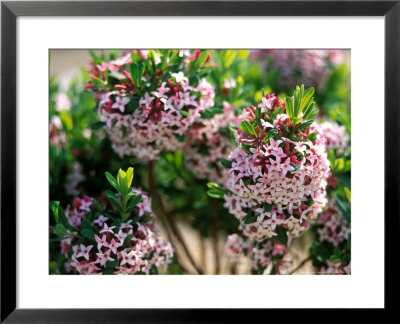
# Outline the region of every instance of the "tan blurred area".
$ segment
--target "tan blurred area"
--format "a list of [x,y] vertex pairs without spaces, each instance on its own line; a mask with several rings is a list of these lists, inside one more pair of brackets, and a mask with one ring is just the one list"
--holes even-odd
[[[88,50],[80,49],[75,49],[67,50],[69,49],[60,50],[50,50],[50,75],[56,74],[60,76],[60,79],[70,79],[79,67],[85,67],[88,63],[90,56]],[[344,58],[345,63],[350,66],[351,62],[351,50],[342,50]]]
[[[90,56],[87,50],[77,50],[50,50],[50,76],[57,75],[62,89],[66,89],[69,83],[79,68],[88,66]],[[195,262],[203,268],[205,274],[215,274],[216,266],[216,257],[214,252],[215,240],[200,238],[199,234],[186,223],[180,222],[177,224],[187,246],[193,255]],[[312,267],[311,262],[308,258],[310,248],[312,241],[312,236],[308,232],[302,237],[293,241],[290,253],[284,259],[292,261],[291,271],[301,265],[301,267],[294,274],[313,274],[317,270]],[[224,248],[226,237],[219,232],[217,242],[220,265],[219,274],[250,274],[250,265],[248,259],[242,258],[241,263],[233,269],[231,264],[224,255]],[[195,274],[196,272],[179,244],[176,244],[178,254],[182,263],[189,273]],[[349,66],[351,62],[350,50],[344,50],[344,60]],[[166,234],[160,223],[159,228],[166,239]],[[267,268],[266,272],[270,271]]]

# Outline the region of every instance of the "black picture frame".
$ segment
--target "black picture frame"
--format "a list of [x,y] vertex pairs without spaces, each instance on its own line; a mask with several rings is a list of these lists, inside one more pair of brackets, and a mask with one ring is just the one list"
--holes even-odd
[[[399,192],[400,175],[399,171],[400,87],[400,1],[318,1],[131,1],[127,2],[109,1],[100,2],[78,1],[63,2],[55,1],[2,1],[1,6],[1,322],[10,323],[78,323],[173,322],[180,323],[211,322],[234,322],[244,310],[209,310],[165,309],[161,310],[147,309],[104,309],[100,310],[88,309],[16,309],[16,302],[16,175],[17,150],[16,143],[16,67],[17,41],[16,19],[20,16],[384,16],[385,22],[385,185],[385,310],[395,307],[395,300],[390,298],[395,289],[398,276],[395,272],[394,261],[398,256],[397,244],[393,243],[392,239],[399,236],[400,197]],[[252,310],[252,319],[259,316],[267,310]],[[370,128],[365,132],[374,132]]]

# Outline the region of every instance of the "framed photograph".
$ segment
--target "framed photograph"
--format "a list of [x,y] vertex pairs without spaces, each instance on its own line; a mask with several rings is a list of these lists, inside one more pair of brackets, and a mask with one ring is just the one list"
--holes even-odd
[[63,2],[5,1],[1,6],[1,321],[7,323],[34,322],[233,322],[239,313],[282,308],[391,308],[394,302],[387,297],[396,280],[392,265],[396,244],[391,240],[398,235],[398,192],[400,76],[400,5],[398,1],[184,1]]

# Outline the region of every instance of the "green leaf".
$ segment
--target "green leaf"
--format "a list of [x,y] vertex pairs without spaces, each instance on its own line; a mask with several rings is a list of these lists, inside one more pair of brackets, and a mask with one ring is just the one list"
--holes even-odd
[[346,196],[346,197],[351,204],[351,192],[349,188],[348,187],[344,187],[344,192]]
[[303,115],[303,119],[306,120],[314,120],[315,118],[318,114],[319,110],[315,105],[315,104],[312,99],[312,102],[311,100],[308,107],[306,107],[306,108]]
[[340,262],[341,260],[341,258],[333,255],[331,255],[329,259],[330,259],[331,262],[336,263]]
[[227,69],[230,67],[234,60],[237,52],[234,50],[224,50],[222,54],[223,66]]
[[137,63],[134,62],[130,64],[130,73],[132,80],[135,84],[136,85],[138,85],[137,81],[139,73],[139,67]]
[[53,233],[57,235],[58,236],[63,236],[67,235],[67,232],[63,224],[58,224],[54,227],[53,232]]
[[117,176],[117,183],[119,184],[120,188],[121,188],[125,187],[122,185],[126,183],[124,182],[126,178],[126,172],[121,169],[119,169]]
[[107,197],[111,203],[118,211],[121,215],[122,217],[123,211],[120,201],[116,198],[110,195],[107,195]]
[[244,219],[244,224],[251,224],[256,222],[257,220],[257,216],[250,210],[249,209],[246,216],[244,216],[243,221]]
[[189,117],[190,115],[187,111],[181,110],[180,111],[181,115],[186,116],[184,117]]
[[116,180],[109,172],[105,172],[105,174],[107,178],[107,179],[112,186],[118,191],[119,191],[119,186]]
[[197,68],[201,68],[205,63],[207,58],[207,52],[205,51],[203,51],[199,56],[196,62],[196,66]]
[[69,238],[69,236],[60,236],[62,237],[51,238],[50,237],[49,242],[58,242]]
[[50,262],[49,268],[50,274],[56,274],[57,272],[57,262],[55,261],[51,261],[53,262]]
[[251,124],[247,121],[246,120],[242,121],[240,125],[240,129],[245,132],[248,136],[255,135],[255,130]]
[[83,229],[87,229],[92,230],[92,224],[90,220],[89,222],[89,220],[85,218],[85,219],[82,220],[80,226],[81,230]]
[[153,50],[149,50],[148,53],[148,58],[150,61],[154,70],[155,70],[156,64],[154,53],[154,51]]
[[109,76],[118,80],[121,80],[126,79],[125,75],[121,73],[119,73],[115,71],[111,71],[109,75]]
[[93,86],[101,88],[106,86],[106,82],[99,78],[96,78],[92,79],[92,84]]
[[229,169],[230,168],[232,167],[232,161],[223,159],[222,158],[221,163],[224,167],[225,168]]
[[94,236],[94,232],[92,230],[85,228],[81,230],[81,232],[82,236],[83,236],[89,239],[90,241],[95,242],[96,242]]
[[209,182],[207,184],[208,189],[209,188],[215,188],[219,189],[220,188],[218,184],[217,183]]
[[199,76],[195,75],[197,74],[192,74],[189,78],[189,84],[193,86],[197,86],[200,80]]
[[114,192],[110,191],[111,190],[106,190],[105,192],[107,197],[109,198],[110,197],[117,199],[117,198]]
[[131,113],[132,113],[137,109],[139,108],[140,100],[138,98],[134,97],[132,97],[129,101],[127,105],[125,106],[126,108],[126,112]]
[[279,134],[277,129],[271,129],[267,131],[267,133],[269,136],[270,137],[274,137],[278,135]]
[[117,265],[118,267],[119,261],[117,260],[113,260],[115,261],[108,261],[106,264],[105,270],[103,270],[103,274],[106,275],[112,275],[114,271],[114,269]]
[[219,199],[223,198],[225,193],[222,191],[218,189],[212,188],[214,189],[211,189],[207,190],[207,193],[210,197]]
[[130,199],[126,209],[127,209],[127,211],[131,210],[132,208],[136,206],[141,202],[142,196],[141,194],[138,195]]
[[310,101],[311,100],[313,95],[314,95],[315,89],[312,87],[310,87],[310,88],[306,90],[302,98],[301,105],[300,104],[300,109],[299,113],[301,113],[305,107]]
[[315,133],[311,133],[308,135],[308,139],[312,142],[314,142],[316,139],[316,134]]
[[146,224],[151,224],[154,220],[154,218],[148,215],[145,215],[140,218],[140,222]]
[[330,253],[328,249],[320,243],[318,242],[313,242],[311,248],[312,252],[320,262],[326,262],[326,260],[330,258]]
[[295,174],[299,172],[300,170],[300,168],[296,165],[292,163],[290,165],[292,166],[293,170],[290,170],[291,174]]
[[91,129],[94,130],[96,130],[100,129],[106,125],[106,123],[104,122],[99,121],[91,125]]
[[288,236],[286,231],[283,227],[277,226],[275,231],[276,231],[278,238],[281,244],[286,245],[287,245],[288,240]]
[[339,158],[335,160],[334,167],[334,171],[335,171],[339,172],[343,170],[345,166],[345,163],[343,158]]
[[255,111],[255,116],[257,121],[260,121],[261,117],[261,108],[259,107],[257,107]]
[[302,95],[304,90],[304,86],[300,89],[299,85],[298,87],[297,85],[293,96],[294,98],[293,113],[294,117],[298,117],[300,114],[300,104],[302,99]]
[[55,221],[56,223],[60,223],[64,225],[64,227],[68,229],[73,231],[74,230],[73,226],[70,225],[68,220],[63,209],[60,205],[59,201],[54,201],[51,203],[51,207]]
[[273,204],[269,204],[264,202],[263,204],[263,208],[265,212],[270,212],[273,208]]
[[348,221],[350,221],[350,219],[351,215],[349,206],[346,202],[346,201],[342,196],[338,194],[336,197],[336,204],[343,217]]
[[297,127],[297,130],[301,130],[300,131],[304,130],[308,127],[313,123],[313,120],[308,120],[310,121],[307,121],[301,124]]
[[175,133],[174,134],[175,138],[180,142],[183,143],[185,140],[185,135],[179,135]]
[[210,119],[214,117],[215,115],[219,114],[223,114],[224,112],[223,108],[221,107],[212,107],[207,109],[202,113],[201,114],[201,118],[206,119]]
[[116,227],[115,230],[115,232],[118,232],[121,226],[122,220],[121,218],[116,218],[113,222],[113,224],[112,225]]
[[253,180],[252,179],[251,177],[247,179],[244,183],[245,186],[247,186],[251,184]]
[[288,115],[290,120],[292,121],[293,119],[293,113],[294,115],[293,106],[293,99],[291,97],[287,97],[285,98],[286,104],[286,111]]
[[130,234],[125,237],[122,247],[120,248],[123,249],[124,249],[129,246],[129,244],[133,236],[134,235]]
[[314,201],[311,195],[310,194],[307,198],[307,200],[306,204],[309,206],[310,206],[314,205]]
[[133,168],[131,167],[130,166],[126,172],[127,186],[129,188],[130,188],[132,183],[134,172],[133,173]]
[[59,201],[53,201],[51,204],[51,209],[53,214],[54,220],[55,218],[55,223],[59,223],[60,222],[59,219],[59,215],[58,210],[60,203]]

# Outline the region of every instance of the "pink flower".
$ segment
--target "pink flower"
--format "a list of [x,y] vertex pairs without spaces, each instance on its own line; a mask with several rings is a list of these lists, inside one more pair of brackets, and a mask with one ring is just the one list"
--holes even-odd
[[80,251],[77,255],[77,257],[83,257],[87,260],[89,260],[89,253],[90,251],[93,247],[93,245],[90,245],[86,247],[85,246],[81,244],[80,247]]
[[93,223],[98,225],[98,226],[102,228],[106,220],[107,222],[108,218],[103,216],[104,215],[100,215],[94,222],[93,220]]
[[282,86],[291,87],[297,84],[304,84],[308,86],[314,85],[320,88],[324,86],[327,78],[334,67],[343,61],[341,50],[287,50],[279,49],[277,50],[252,50],[250,54],[253,58],[266,60],[266,68],[269,70],[279,71],[279,82]]
[[114,238],[112,238],[110,243],[107,242],[107,243],[103,245],[108,248],[115,254],[117,254],[117,251],[118,247],[122,246],[122,243],[121,242],[117,242]]
[[108,261],[114,261],[114,259],[110,257],[110,254],[111,250],[107,250],[106,252],[102,253],[96,253],[97,257],[96,263],[100,263],[101,266],[104,266],[107,262]]
[[[196,86],[191,85],[185,74],[190,68],[182,62],[181,70],[174,73],[168,70],[164,71],[159,69],[156,73],[160,73],[155,80],[145,73],[142,78],[146,88],[149,83],[154,83],[155,91],[151,88],[145,89],[142,96],[139,100],[139,106],[131,113],[125,113],[125,106],[128,102],[127,95],[133,95],[137,91],[136,86],[131,79],[128,63],[117,65],[116,61],[127,62],[132,60],[124,58],[104,64],[104,69],[94,68],[92,78],[101,78],[104,82],[104,86],[98,87],[92,86],[93,80],[89,81],[87,89],[91,89],[94,96],[98,102],[100,120],[106,123],[106,129],[112,143],[113,150],[119,154],[121,158],[125,156],[135,156],[141,160],[148,161],[157,159],[162,151],[174,151],[183,147],[184,143],[178,140],[179,137],[185,135],[193,124],[201,118],[200,113],[214,106],[214,99],[215,95],[214,88],[205,79],[201,79]],[[126,78],[119,80],[117,84],[108,84],[105,75],[107,70],[124,74]],[[142,51],[136,51],[142,60],[147,60],[148,56]],[[154,52],[157,61],[161,62],[160,54]]]
[[263,222],[263,226],[268,227],[266,226],[270,226],[272,230],[275,230],[277,224],[278,225],[282,224],[285,222],[281,219],[277,219],[276,216],[276,214],[273,214],[271,217]]
[[163,82],[161,85],[161,87],[157,88],[158,96],[160,97],[164,95],[166,93],[170,91],[170,88],[166,87],[165,88],[166,82]]
[[135,265],[136,260],[133,259],[134,258],[136,259],[136,255],[134,251],[131,251],[127,254],[125,251],[121,251],[121,254],[122,260],[120,264],[121,266],[127,263],[128,264],[133,265],[131,266]]
[[96,242],[99,244],[97,244],[97,248],[100,252],[103,245],[104,247],[107,242],[106,235],[104,234],[101,239],[96,235],[94,235],[95,237]]
[[[80,224],[81,219],[89,220],[86,216],[85,211],[81,211],[81,206],[83,202],[92,202],[93,199],[85,196],[82,200],[78,198],[74,199],[74,204],[75,208],[71,210],[70,205],[66,210],[67,219],[70,224],[75,224],[77,231],[67,239],[60,241],[61,250],[67,259],[65,267],[67,273],[77,272],[80,274],[101,274],[105,271],[109,272],[111,264],[107,264],[109,261],[115,263],[114,268],[110,270],[115,274],[134,274],[139,272],[143,272],[149,274],[152,267],[158,268],[161,266],[167,267],[170,262],[173,255],[173,250],[170,244],[162,239],[162,237],[155,233],[155,221],[151,224],[138,222],[138,227],[134,233],[132,224],[133,218],[121,223],[118,234],[114,233],[115,226],[105,223],[108,219],[103,216],[99,216],[96,220],[92,221],[92,225],[99,223],[104,226],[101,231],[103,235],[94,234],[94,238],[97,244],[88,246],[78,245],[81,229]],[[143,212],[142,216],[150,216],[155,220],[156,216],[152,212],[150,199],[147,194],[139,188],[131,188],[136,194],[142,194],[141,208],[135,206],[130,212],[135,219],[140,218],[139,212]]]
[[[226,204],[230,211],[240,222],[240,229],[247,238],[259,242],[272,238],[276,235],[276,227],[282,227],[291,236],[296,237],[301,235],[309,227],[310,221],[316,217],[326,203],[326,190],[327,180],[330,171],[324,144],[319,134],[316,135],[316,140],[311,143],[308,138],[304,140],[299,136],[292,138],[290,134],[284,131],[284,127],[291,127],[288,115],[284,113],[277,116],[269,126],[277,131],[276,139],[268,137],[266,129],[262,131],[259,126],[253,126],[257,136],[239,130],[237,138],[238,147],[233,150],[229,158],[231,165],[228,169],[228,178],[224,185],[231,192],[225,196]],[[271,121],[268,113],[265,109],[283,107],[279,98],[272,95],[267,94],[259,106],[263,108],[260,118]],[[243,110],[245,120],[254,125],[256,116],[254,107]],[[318,125],[313,122],[306,131],[318,131]],[[231,195],[239,198],[241,203],[237,203],[237,199],[231,199]]]
[[175,79],[177,83],[186,82],[188,81],[187,77],[185,77],[184,73],[181,71],[177,73],[171,73],[171,76]]
[[106,232],[113,233],[114,233],[112,229],[116,227],[115,226],[107,227],[109,226],[105,223],[104,222],[104,226],[103,228],[100,232],[101,234],[102,232],[102,234]]
[[112,106],[112,108],[118,109],[122,112],[124,112],[125,108],[125,105],[129,103],[130,99],[125,97],[123,98],[119,97],[116,97],[116,101],[115,102]]

